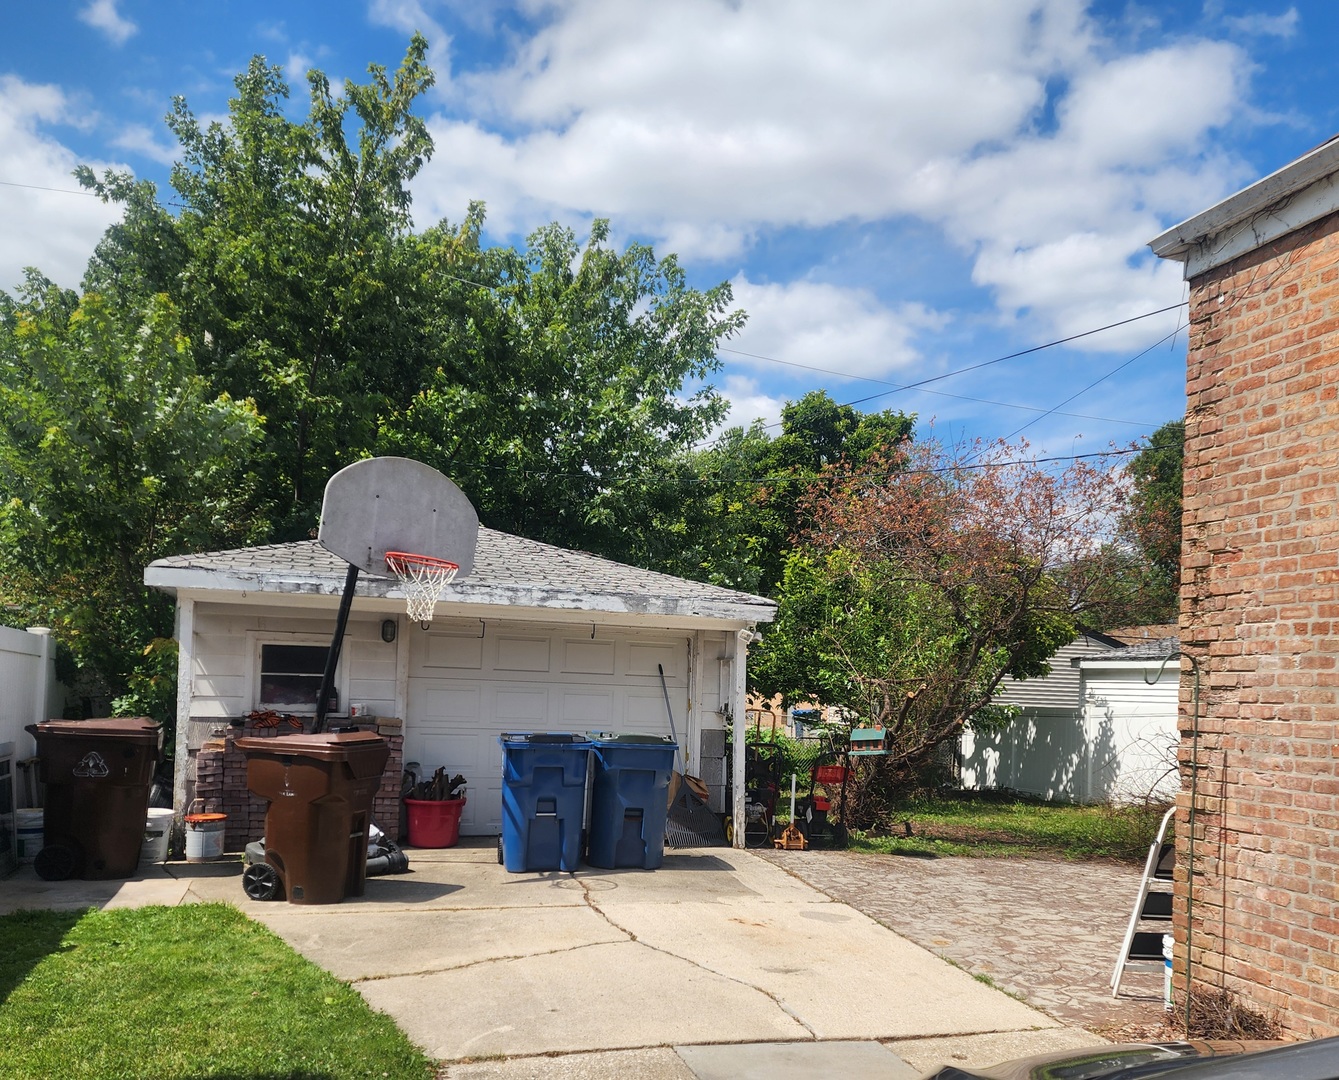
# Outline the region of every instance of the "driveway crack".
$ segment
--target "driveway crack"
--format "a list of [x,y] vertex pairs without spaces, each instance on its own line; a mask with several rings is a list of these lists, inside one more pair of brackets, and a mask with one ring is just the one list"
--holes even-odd
[[420,970],[361,976],[346,980],[351,984],[378,982],[394,979],[424,976],[448,972],[464,971],[472,968],[494,964],[526,960],[531,958],[564,954],[614,944],[614,942],[591,942],[561,948],[516,954],[485,957],[462,963],[426,968]]
[[813,1041],[818,1041],[818,1033],[782,999],[770,991],[747,980],[713,968],[683,955],[639,939],[631,930],[621,925],[596,903],[590,891],[582,882],[583,895],[589,908],[607,922],[610,927],[626,935],[630,941],[637,943],[653,951],[688,964],[704,972],[747,988],[763,995],[773,1002],[776,1007],[802,1027]]

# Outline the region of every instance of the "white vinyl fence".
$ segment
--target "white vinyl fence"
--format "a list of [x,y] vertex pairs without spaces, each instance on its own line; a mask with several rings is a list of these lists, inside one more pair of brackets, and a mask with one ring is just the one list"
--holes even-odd
[[[0,750],[7,748],[15,764],[30,758],[36,754],[35,742],[24,727],[60,715],[64,707],[64,695],[56,681],[54,666],[55,643],[46,628],[35,628],[26,631],[0,626]],[[16,792],[19,807],[27,804],[21,782]]]

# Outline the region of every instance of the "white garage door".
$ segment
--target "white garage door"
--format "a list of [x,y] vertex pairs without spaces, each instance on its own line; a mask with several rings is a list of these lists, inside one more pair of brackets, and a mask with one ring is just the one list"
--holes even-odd
[[448,626],[411,634],[404,758],[419,762],[427,775],[440,766],[468,778],[468,798],[460,828],[465,835],[494,835],[500,831],[501,763],[500,733],[534,731],[605,731],[671,734],[658,667],[663,667],[678,737],[684,741],[688,702],[688,637],[597,628],[594,639],[589,628],[506,625],[504,629],[492,624],[458,632]]

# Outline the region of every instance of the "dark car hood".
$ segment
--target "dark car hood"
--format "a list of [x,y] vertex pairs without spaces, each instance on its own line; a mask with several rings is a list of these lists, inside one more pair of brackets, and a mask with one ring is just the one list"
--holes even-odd
[[927,1075],[926,1080],[1150,1080],[1165,1077],[1171,1080],[1336,1080],[1339,1076],[1339,1037],[1299,1043],[1201,1042],[1113,1045],[1019,1059],[978,1071],[949,1065]]

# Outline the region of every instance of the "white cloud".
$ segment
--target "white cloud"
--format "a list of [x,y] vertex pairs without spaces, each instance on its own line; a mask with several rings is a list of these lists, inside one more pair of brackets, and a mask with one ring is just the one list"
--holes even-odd
[[731,282],[736,303],[750,314],[744,330],[728,344],[726,354],[732,366],[754,365],[774,376],[780,372],[774,364],[751,359],[745,352],[800,366],[793,373],[800,376],[806,366],[880,379],[921,359],[914,342],[919,333],[943,329],[948,318],[912,301],[890,310],[868,291],[806,281],[783,284],[754,284],[742,275]]
[[1225,17],[1224,24],[1241,33],[1251,36],[1270,36],[1288,39],[1296,34],[1299,21],[1299,13],[1295,7],[1291,7],[1285,12],[1276,16],[1270,16],[1259,13],[1236,17]]
[[[0,289],[11,290],[21,281],[24,268],[32,265],[63,286],[76,287],[94,247],[106,227],[119,217],[118,209],[81,192],[71,173],[79,161],[68,149],[39,129],[45,124],[81,124],[86,118],[75,112],[58,87],[28,83],[13,76],[0,76],[0,144],[6,148],[0,173],[0,218],[7,224],[0,232]],[[88,162],[100,173],[108,163]]]
[[438,80],[439,86],[450,81],[451,75],[450,36],[428,12],[421,0],[368,0],[368,15],[373,24],[385,26],[408,35],[417,32],[422,33],[429,42],[428,60]]
[[80,20],[100,31],[115,45],[121,46],[138,31],[138,25],[122,17],[117,10],[117,0],[92,0],[89,4],[79,11],[78,16]]
[[748,427],[759,418],[769,425],[779,423],[782,409],[787,401],[762,392],[756,380],[747,376],[727,375],[719,389],[730,404],[729,411],[720,431],[731,427]]
[[160,141],[154,129],[138,124],[130,124],[111,140],[111,144],[117,148],[139,154],[161,164],[171,166],[177,159],[180,149],[177,144]]
[[313,60],[308,56],[300,52],[290,52],[283,66],[284,77],[289,86],[299,88],[299,91],[306,86],[306,80],[307,72],[315,66]]
[[[414,187],[420,218],[459,217],[471,197],[487,200],[493,229],[521,233],[541,220],[607,216],[689,259],[734,260],[768,230],[886,221],[911,214],[938,226],[974,260],[974,281],[995,294],[1003,317],[1032,319],[1039,334],[1065,328],[1090,302],[1106,315],[1173,303],[1181,294],[1173,273],[1149,259],[1143,243],[1173,218],[1193,212],[1246,179],[1244,165],[1207,150],[1209,133],[1241,118],[1251,68],[1245,52],[1229,43],[1190,39],[1124,55],[1088,20],[1082,0],[911,0],[815,5],[805,0],[687,0],[671,5],[630,5],[620,0],[532,1],[542,26],[503,66],[456,74],[453,91],[465,107],[429,119],[439,152]],[[412,0],[378,0],[377,6],[407,21],[422,9]]]

